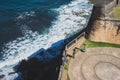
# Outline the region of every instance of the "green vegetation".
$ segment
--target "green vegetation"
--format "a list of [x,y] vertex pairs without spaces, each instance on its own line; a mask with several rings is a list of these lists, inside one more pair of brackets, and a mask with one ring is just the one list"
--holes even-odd
[[[97,47],[111,47],[120,48],[120,44],[115,44],[102,42],[96,42],[88,40],[86,40],[85,43],[86,45],[85,46],[86,48]],[[82,50],[84,47],[84,43],[81,47]]]
[[113,9],[114,10],[110,13],[110,17],[115,18],[116,18],[120,19],[120,5],[117,6],[117,7]]
[[70,78],[68,74],[67,75],[67,80],[70,80]]
[[64,64],[64,69],[67,70],[68,70],[69,64],[67,63]]
[[68,62],[64,64],[64,69],[67,70],[68,70],[69,64],[71,58],[67,58],[68,60]]

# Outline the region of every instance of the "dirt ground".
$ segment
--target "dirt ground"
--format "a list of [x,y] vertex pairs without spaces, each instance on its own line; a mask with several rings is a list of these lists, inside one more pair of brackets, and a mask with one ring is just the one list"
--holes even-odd
[[79,51],[75,56],[75,57],[73,60],[72,58],[69,64],[68,74],[70,78],[70,80],[120,80],[120,48],[88,48],[86,52],[83,52],[85,53]]

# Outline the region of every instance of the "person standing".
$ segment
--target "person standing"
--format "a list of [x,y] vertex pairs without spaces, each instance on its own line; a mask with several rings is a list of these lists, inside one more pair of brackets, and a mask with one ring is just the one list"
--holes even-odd
[[73,59],[75,56],[77,48],[75,47],[73,50]]
[[64,56],[64,63],[67,63],[68,61],[67,57],[68,55],[66,50],[65,49]]

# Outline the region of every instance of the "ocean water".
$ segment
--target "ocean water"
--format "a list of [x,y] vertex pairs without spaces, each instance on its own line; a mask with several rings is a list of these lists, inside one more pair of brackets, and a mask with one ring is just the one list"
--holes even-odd
[[[13,66],[23,59],[27,59],[30,56],[37,51],[41,50],[39,49],[43,49],[45,50],[52,46],[54,47],[59,46],[59,47],[63,47],[64,43],[64,39],[69,37],[75,34],[79,31],[83,29],[87,23],[89,19],[91,12],[92,8],[92,4],[87,0],[0,0],[0,75],[2,74],[6,75],[5,80],[13,80],[17,75],[11,77],[7,75],[9,74],[7,73],[15,71],[11,68],[13,68]],[[46,52],[46,54],[45,54],[47,58],[52,58],[56,56],[54,55],[52,55]],[[55,55],[59,55],[60,54],[57,50]],[[59,41],[60,42],[56,45],[53,44],[57,42]],[[42,57],[38,57],[41,58],[42,60]]]

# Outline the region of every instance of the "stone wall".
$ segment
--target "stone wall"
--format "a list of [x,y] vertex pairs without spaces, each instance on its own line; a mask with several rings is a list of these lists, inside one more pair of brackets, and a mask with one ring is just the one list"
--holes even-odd
[[[79,47],[78,48],[82,45],[85,40],[84,35],[85,37],[85,32],[83,31],[82,33],[70,42],[65,46],[65,50],[63,52],[63,56],[62,60],[63,58],[62,66],[61,64],[59,75],[58,80],[67,80],[68,78],[67,74],[68,76],[68,71],[66,70],[64,66],[65,66],[66,62],[65,63],[66,59],[69,60],[71,56],[72,58],[73,54],[73,51],[75,47]],[[69,57],[67,57],[65,56],[66,52]],[[79,44],[78,45],[78,43],[79,43]]]
[[120,44],[120,22],[106,21],[106,25],[105,28],[103,27],[105,24],[105,22],[101,20],[96,20],[94,23],[94,28],[93,26],[94,30],[92,30],[90,36],[89,34],[89,39],[93,41],[103,42],[107,42],[112,43]]
[[120,0],[118,0],[118,5],[120,5]]
[[[105,6],[105,8],[102,6],[94,6],[93,9],[91,17],[86,30],[86,35],[84,36],[88,39],[93,40],[91,41],[106,42],[120,44],[120,20],[117,20],[117,21],[113,19],[112,21],[110,18],[110,21],[108,17],[107,21],[105,17],[107,17],[103,14],[109,15],[108,14],[110,11],[111,10],[117,5],[117,0],[113,0],[113,1],[109,3],[109,4]],[[107,10],[104,10],[105,9]]]
[[[107,21],[105,22],[102,20],[97,20],[94,22],[94,26],[93,24],[89,37],[90,40],[100,42],[106,42],[120,44],[120,22],[111,21]],[[106,25],[105,26],[105,27],[102,26]]]
[[102,12],[101,7],[98,7],[94,6],[92,10],[92,13],[90,19],[86,28],[85,37],[89,39],[91,37],[89,35],[92,33],[90,32],[94,30],[93,26],[95,21],[100,17],[101,17]]
[[106,16],[107,18],[108,15],[113,9],[115,7],[119,4],[118,3],[120,4],[120,0],[113,0],[111,1],[104,2],[104,1],[96,4],[95,3],[94,8],[97,8],[99,11],[97,11],[97,14],[99,14],[99,12],[102,14],[99,16],[104,17]]
[[113,1],[109,3],[106,5],[105,6],[105,13],[104,11],[105,15],[105,16],[109,16],[108,15],[113,9],[113,8],[117,6],[117,0],[113,0]]

